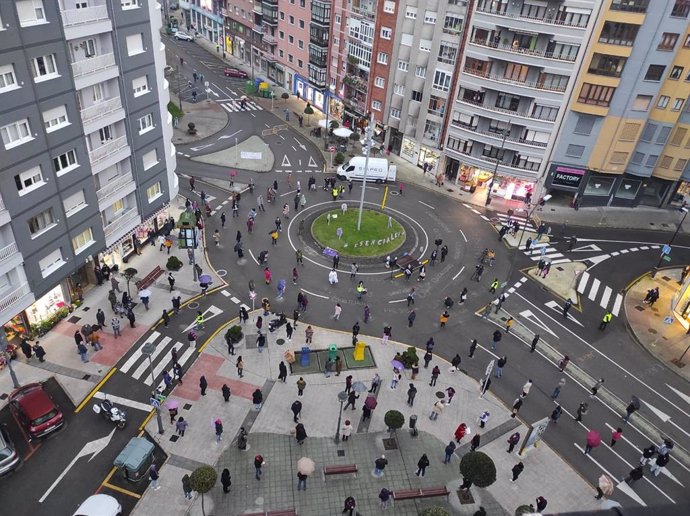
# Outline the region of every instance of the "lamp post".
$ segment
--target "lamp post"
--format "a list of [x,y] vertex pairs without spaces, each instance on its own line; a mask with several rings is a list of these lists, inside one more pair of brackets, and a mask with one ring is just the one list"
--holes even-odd
[[337,445],[340,441],[340,429],[344,402],[348,399],[348,393],[344,391],[338,392],[338,400],[340,403],[340,408],[337,425],[334,441]]
[[[157,394],[155,386],[155,379],[153,370],[152,357],[156,350],[156,345],[153,343],[146,343],[142,348],[142,354],[148,357],[149,360],[150,372],[152,383],[152,400],[157,400]],[[154,406],[156,410],[158,433],[163,434],[164,432],[161,414],[160,402],[158,401]]]
[[[10,353],[7,353],[8,343],[4,327],[0,327],[0,354],[4,355],[5,362],[9,370],[10,375],[13,385],[15,389],[20,387],[16,374],[12,367]],[[341,412],[342,410],[342,403],[341,405]]]
[[324,142],[324,150],[328,150],[328,145],[329,129],[330,131],[329,125],[330,103],[330,95],[335,92],[335,85],[330,84],[327,91],[325,91],[325,102],[326,122]]
[[[688,208],[683,207],[679,210],[683,212],[683,216],[677,228],[672,237],[667,245],[670,248],[675,240],[681,228],[688,213]],[[656,274],[664,259],[667,255],[666,253],[662,252],[658,261],[652,272],[651,277],[654,278]]]
[[366,182],[369,162],[369,158],[371,150],[373,134],[374,114],[372,111],[370,118],[369,124],[365,131],[365,145],[366,149],[365,156],[365,161],[363,179],[360,201],[357,226],[357,230],[360,231],[366,186]]
[[498,169],[499,164],[503,156],[504,148],[506,139],[510,134],[510,119],[508,125],[502,132],[502,140],[500,150],[496,160],[494,171],[487,193],[487,197],[485,202],[485,206],[488,206],[491,202],[491,194],[494,183],[497,175]]

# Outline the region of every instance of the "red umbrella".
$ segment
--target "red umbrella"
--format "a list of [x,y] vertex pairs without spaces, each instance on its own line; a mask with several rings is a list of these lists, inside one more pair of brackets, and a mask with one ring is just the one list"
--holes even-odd
[[601,443],[601,439],[600,435],[597,431],[593,430],[592,430],[587,433],[586,441],[588,446],[594,447],[598,447]]
[[371,410],[375,409],[377,405],[377,399],[373,396],[369,395],[366,399],[364,404]]

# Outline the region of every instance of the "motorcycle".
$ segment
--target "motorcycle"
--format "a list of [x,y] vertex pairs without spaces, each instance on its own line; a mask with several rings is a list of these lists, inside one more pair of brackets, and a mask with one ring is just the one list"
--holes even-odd
[[100,403],[93,406],[93,409],[96,414],[102,414],[104,418],[116,424],[117,427],[121,429],[125,427],[127,420],[127,416],[125,411],[115,406],[112,402],[107,399],[103,399]]

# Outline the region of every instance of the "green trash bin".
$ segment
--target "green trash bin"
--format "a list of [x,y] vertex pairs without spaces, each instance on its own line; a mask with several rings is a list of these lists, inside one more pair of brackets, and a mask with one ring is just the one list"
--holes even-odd
[[328,359],[335,361],[336,357],[338,354],[338,349],[336,345],[335,344],[331,344],[328,348]]

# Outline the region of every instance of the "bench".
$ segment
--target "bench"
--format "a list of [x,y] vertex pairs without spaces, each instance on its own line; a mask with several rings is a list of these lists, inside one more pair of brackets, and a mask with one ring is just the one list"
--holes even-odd
[[344,474],[353,474],[356,479],[358,468],[356,464],[351,464],[349,465],[328,465],[323,467],[323,477],[325,482],[327,476],[337,475]]
[[292,509],[281,510],[271,511],[267,511],[255,513],[246,514],[242,516],[298,516],[294,508]]
[[154,283],[156,279],[157,279],[165,273],[160,266],[156,266],[153,270],[142,279],[134,283],[139,291],[140,290],[147,288]]
[[401,490],[397,490],[393,492],[393,500],[406,500],[444,496],[449,497],[449,490],[444,486],[440,487],[436,487]]

